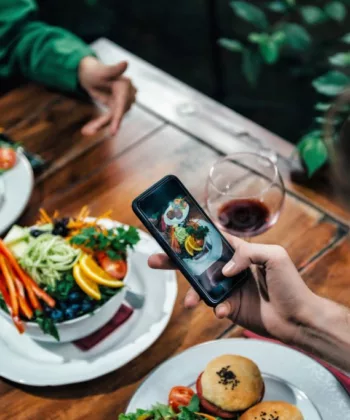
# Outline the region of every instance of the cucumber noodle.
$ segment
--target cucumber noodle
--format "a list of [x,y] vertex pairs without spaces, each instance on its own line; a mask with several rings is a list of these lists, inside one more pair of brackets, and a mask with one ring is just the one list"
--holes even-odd
[[51,288],[55,289],[57,281],[60,281],[63,273],[71,269],[76,263],[80,257],[81,251],[70,246],[62,237],[53,235],[48,233],[49,234],[43,234],[31,241],[20,261],[21,266],[25,269],[38,284],[51,286]]

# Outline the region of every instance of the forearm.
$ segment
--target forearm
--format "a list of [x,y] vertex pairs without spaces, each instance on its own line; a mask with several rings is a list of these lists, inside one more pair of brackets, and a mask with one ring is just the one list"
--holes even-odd
[[294,345],[308,352],[310,352],[324,360],[350,373],[350,311],[349,309],[334,302],[314,295],[309,307],[300,318],[300,323],[292,340]]
[[4,0],[0,7],[0,76],[5,77],[10,76],[15,73],[20,73],[28,79],[53,87],[68,91],[75,91],[79,88],[78,77],[78,69],[79,63],[83,57],[94,54],[92,50],[81,40],[69,32],[61,28],[51,26],[37,20],[37,9],[34,1],[26,0]]

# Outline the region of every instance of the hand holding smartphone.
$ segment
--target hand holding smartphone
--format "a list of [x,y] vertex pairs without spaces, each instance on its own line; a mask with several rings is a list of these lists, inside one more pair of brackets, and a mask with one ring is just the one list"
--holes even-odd
[[159,181],[135,199],[132,206],[135,213],[169,257],[175,264],[203,300],[210,306],[216,306],[227,298],[233,290],[241,285],[247,277],[247,270],[232,277],[225,277],[222,273],[222,269],[234,254],[234,250],[179,179],[173,175],[169,175]]

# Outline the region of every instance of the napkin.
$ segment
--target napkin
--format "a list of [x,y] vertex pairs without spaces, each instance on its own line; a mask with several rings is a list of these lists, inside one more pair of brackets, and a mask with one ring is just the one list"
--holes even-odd
[[[350,395],[350,377],[345,374],[336,368],[321,360],[313,355],[298,349],[295,350],[297,350],[303,353],[304,353],[314,359],[321,364],[331,372],[339,381]],[[245,337],[250,338],[260,339],[260,340],[273,342],[284,345],[284,344],[276,340],[260,336],[248,330],[246,330],[242,333]]]
[[122,305],[110,321],[100,329],[86,337],[85,337],[74,342],[74,343],[79,349],[83,351],[87,351],[91,349],[98,344],[128,320],[134,311],[132,308],[124,304]]

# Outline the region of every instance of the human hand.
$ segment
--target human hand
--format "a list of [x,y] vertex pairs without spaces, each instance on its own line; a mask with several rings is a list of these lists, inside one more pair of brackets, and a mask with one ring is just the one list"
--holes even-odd
[[[261,335],[276,337],[286,342],[294,341],[299,331],[299,324],[304,322],[308,315],[308,310],[316,297],[303,281],[287,252],[281,246],[271,245],[265,245],[248,243],[238,238],[229,235],[225,235],[232,246],[236,251],[231,261],[224,267],[223,272],[225,276],[232,276],[251,266],[253,273],[241,288],[234,291],[230,298],[215,308],[215,313],[218,318],[228,317],[234,322]],[[149,264],[151,268],[162,269],[175,269],[174,265],[165,254],[157,254],[149,257]],[[184,305],[188,308],[193,308],[199,303],[200,299],[197,293],[191,287],[186,296]]]
[[82,129],[83,135],[93,135],[100,129],[109,126],[110,135],[115,135],[119,128],[122,119],[124,115],[135,101],[137,91],[130,79],[123,75],[127,68],[127,62],[124,61],[114,65],[105,65],[95,58],[96,57],[88,56],[82,59],[79,65],[78,74],[79,80],[81,85],[91,97],[105,105],[109,108],[104,114],[88,122]]

